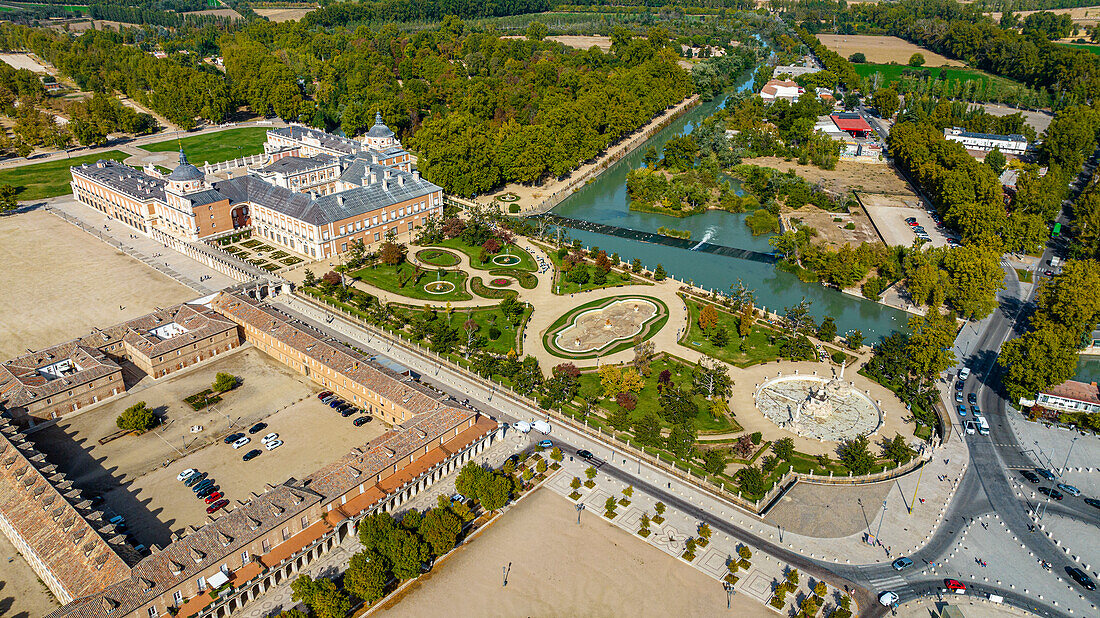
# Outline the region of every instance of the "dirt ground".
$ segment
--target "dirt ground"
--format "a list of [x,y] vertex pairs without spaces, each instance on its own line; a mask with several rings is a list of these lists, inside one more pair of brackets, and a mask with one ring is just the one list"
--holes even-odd
[[931,238],[931,244],[936,247],[947,246],[946,228],[939,228],[917,198],[901,198],[897,196],[877,195],[860,193],[859,197],[883,238],[884,242],[890,246],[911,246],[915,238],[913,230],[904,220],[909,217],[915,217]]
[[[855,247],[863,243],[879,243],[880,239],[869,218],[862,210],[856,209],[850,214],[829,212],[813,206],[806,206],[797,210],[784,209],[782,215],[788,219],[795,218],[800,219],[802,223],[816,229],[818,234],[813,243],[832,248],[838,248],[846,244]],[[850,230],[844,228],[849,223],[853,223],[856,229]],[[834,221],[838,218],[842,221]]]
[[817,485],[800,482],[778,502],[765,519],[794,533],[817,538],[840,538],[849,536],[870,527],[870,523],[876,519],[880,505],[892,486],[891,481],[876,484],[852,486]]
[[785,172],[791,170],[812,184],[818,184],[835,194],[842,194],[851,190],[915,197],[914,193],[902,176],[889,164],[865,163],[841,160],[837,164],[834,170],[826,170],[810,165],[799,165],[796,160],[789,161],[776,157],[759,157],[744,160],[744,163],[762,166]]
[[4,535],[0,534],[0,618],[32,618],[46,615],[60,606],[53,596],[31,568]]
[[[538,491],[515,506],[489,529],[411,587],[398,602],[383,609],[379,615],[412,617],[438,614],[441,607],[450,607],[456,615],[481,616],[654,616],[659,615],[704,616],[725,612],[726,594],[719,582],[603,520],[598,514],[584,512],[579,527],[572,503],[549,491]],[[749,618],[772,616],[762,605],[742,595],[733,596],[734,615]],[[502,587],[502,567],[509,568],[507,585]]]
[[1039,133],[1044,132],[1049,126],[1053,119],[1053,114],[1049,111],[1035,111],[1018,109],[1002,105],[986,103],[987,104],[974,104],[975,107],[981,107],[988,113],[997,116],[1007,116],[1017,113],[1021,113],[1027,124],[1031,126]]
[[[570,47],[587,50],[594,45],[604,52],[609,52],[611,47],[611,41],[609,37],[601,36],[571,35],[556,35],[546,37],[546,40],[556,41]],[[526,37],[522,35],[510,35],[499,37],[503,39],[519,39]]]
[[42,74],[52,73],[46,66],[28,54],[22,53],[5,53],[0,55],[0,60],[17,69],[27,69],[35,73]]
[[924,48],[915,45],[897,37],[889,36],[859,35],[819,34],[818,37],[822,44],[846,58],[857,52],[863,52],[870,63],[884,63],[895,62],[905,65],[913,53],[921,53],[926,60],[925,67],[953,66],[966,66],[961,62],[950,59]]
[[[1093,26],[1100,22],[1100,6],[1092,6],[1088,7],[1046,9],[1044,10],[1057,14],[1069,14],[1075,25],[1082,25]],[[1031,11],[1021,11],[1015,12],[1021,21],[1029,15],[1038,11],[1033,10]],[[987,13],[994,21],[999,22],[1002,15],[1001,11],[1000,12]]]
[[[134,537],[144,543],[168,544],[171,533],[206,522],[205,504],[193,497],[175,475],[188,468],[196,468],[214,478],[231,501],[247,498],[249,492],[263,492],[265,483],[280,483],[290,477],[301,478],[384,432],[385,426],[377,420],[358,428],[352,425],[354,417],[344,418],[313,396],[322,389],[250,346],[161,382],[144,381],[136,391],[31,435],[36,444],[79,488],[103,493],[107,507],[125,517]],[[140,400],[166,417],[166,425],[142,436],[126,436],[101,445],[99,439],[116,432],[115,419],[121,411]],[[219,370],[241,377],[241,386],[225,395],[221,403],[195,412],[182,399],[209,387]],[[237,450],[222,442],[223,436],[246,429],[261,419],[270,426],[251,436],[252,442]],[[279,433],[284,445],[247,463],[240,458],[251,449],[263,448],[259,440],[269,432]],[[202,426],[201,432],[192,433],[192,426]]]
[[4,217],[0,230],[0,290],[6,291],[0,298],[0,341],[0,358],[6,360],[29,349],[38,349],[86,334],[94,327],[104,327],[148,313],[156,306],[165,307],[196,298],[195,292],[140,262],[112,248],[58,217],[43,211],[32,211]]
[[257,8],[253,10],[259,15],[267,18],[271,21],[277,23],[294,20],[300,20],[307,13],[316,9],[310,8]]

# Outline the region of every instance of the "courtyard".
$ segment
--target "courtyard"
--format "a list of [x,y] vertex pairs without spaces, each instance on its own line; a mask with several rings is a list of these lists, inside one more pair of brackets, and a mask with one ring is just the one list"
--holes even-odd
[[105,327],[149,313],[156,307],[166,307],[193,299],[197,293],[166,276],[89,235],[71,224],[45,211],[35,210],[7,217],[0,229],[0,258],[6,266],[0,273],[0,288],[6,292],[0,300],[0,313],[10,318],[0,322],[0,356],[5,360],[31,349],[38,349],[87,334],[95,327]]
[[[255,349],[247,347],[158,382],[144,381],[135,391],[33,434],[34,443],[80,488],[103,495],[106,508],[125,517],[132,536],[140,543],[166,545],[174,534],[207,522],[205,507],[175,476],[190,467],[209,473],[232,504],[265,490],[265,485],[281,483],[290,477],[301,478],[384,432],[385,426],[378,420],[357,428],[352,425],[353,417],[344,418],[314,397],[321,388]],[[164,425],[142,435],[128,435],[100,444],[100,439],[116,433],[115,419],[119,413],[141,400],[165,419]],[[240,377],[240,385],[215,405],[195,411],[182,400],[209,387],[218,371]],[[269,426],[251,437],[251,443],[237,450],[221,442],[224,435],[244,431],[261,420]],[[270,432],[279,433],[284,445],[272,451],[263,450],[259,439]],[[254,462],[242,462],[242,455],[256,447],[264,451]]]

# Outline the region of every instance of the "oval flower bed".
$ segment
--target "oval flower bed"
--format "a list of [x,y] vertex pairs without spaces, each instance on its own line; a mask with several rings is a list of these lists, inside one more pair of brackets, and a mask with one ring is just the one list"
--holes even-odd
[[510,285],[511,281],[505,278],[495,278],[490,280],[489,284],[494,287],[506,287]]

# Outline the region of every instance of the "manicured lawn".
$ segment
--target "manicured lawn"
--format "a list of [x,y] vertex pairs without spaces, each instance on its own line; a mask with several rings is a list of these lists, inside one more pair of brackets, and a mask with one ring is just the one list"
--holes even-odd
[[[629,414],[632,421],[639,419],[651,412],[661,418],[661,409],[658,401],[657,380],[661,372],[667,369],[672,373],[672,381],[688,393],[692,392],[692,367],[678,359],[659,358],[652,362],[650,375],[645,380],[645,385],[638,394],[637,408]],[[695,420],[695,426],[698,432],[728,432],[739,431],[741,427],[727,417],[713,418],[709,412],[709,403],[704,396],[696,394],[691,398],[700,408]],[[600,388],[600,377],[598,372],[582,373],[579,379],[581,392],[585,392],[587,388]],[[600,401],[599,405],[609,413],[618,410],[618,405],[614,400],[605,398]],[[667,429],[668,425],[662,418],[662,425]],[[583,406],[583,402],[577,401],[576,406]]]
[[471,267],[483,270],[489,270],[503,268],[526,271],[537,271],[537,266],[533,257],[524,250],[514,246],[510,246],[500,251],[496,256],[508,254],[520,257],[520,262],[514,265],[502,266],[491,261],[484,263],[480,262],[481,247],[470,246],[460,238],[453,238],[437,243],[433,246],[444,247],[460,251],[468,256]]
[[608,355],[635,346],[634,337],[613,343],[609,346],[596,351],[578,354],[569,354],[551,344],[559,332],[564,328],[573,323],[578,315],[594,308],[607,306],[622,298],[643,298],[659,306],[657,315],[644,325],[639,334],[643,341],[649,339],[663,328],[667,322],[669,313],[667,306],[660,299],[646,296],[624,296],[600,299],[588,302],[572,309],[558,318],[546,331],[544,337],[544,345],[550,353],[561,358],[573,358],[582,359]]
[[[652,285],[652,283],[624,272],[622,273],[613,270],[607,274],[607,282],[601,285],[595,284],[590,281],[584,284],[580,284],[564,280],[563,276],[562,260],[558,257],[556,249],[550,247],[542,246],[555,267],[554,287],[553,292],[560,295],[566,295],[596,289],[626,285]],[[591,260],[587,260],[588,267],[591,274],[595,269]]]
[[255,154],[262,153],[268,127],[246,127],[222,131],[205,133],[184,138],[178,142],[175,138],[140,146],[145,150],[151,152],[177,151],[182,145],[190,163],[199,166],[206,162],[215,163]]
[[[456,309],[449,317],[449,325],[460,330],[460,350],[465,342],[465,332],[462,327],[468,319],[472,319],[479,326],[477,334],[484,342],[483,350],[500,355],[505,355],[514,350],[518,354],[522,354],[521,343],[517,343],[517,334],[522,332],[531,313],[530,306],[526,309],[523,318],[518,327],[512,325],[498,308],[490,307],[470,310],[462,310]],[[395,312],[400,312],[409,317],[424,310],[412,307],[395,308]],[[501,334],[495,339],[490,338],[490,329],[495,326]]]
[[464,271],[447,271],[440,280],[454,284],[454,290],[444,294],[431,294],[424,289],[425,285],[437,281],[438,277],[436,270],[421,270],[416,274],[414,266],[406,262],[395,267],[383,264],[369,266],[353,272],[351,276],[375,287],[406,297],[437,302],[455,301],[472,299],[471,295],[465,291],[465,283],[467,276]]
[[448,267],[457,265],[460,261],[458,257],[449,251],[444,251],[437,249],[422,249],[415,254],[415,257],[418,261],[435,266],[442,267]]
[[685,336],[681,337],[680,344],[736,366],[745,367],[778,359],[780,355],[778,342],[772,343],[768,340],[776,335],[774,331],[755,325],[745,340],[741,339],[738,332],[739,317],[720,309],[718,311],[718,326],[724,326],[729,336],[729,342],[725,347],[719,348],[708,339],[697,323],[703,304],[693,299],[685,299],[691,315],[689,328]]
[[1018,279],[1022,282],[1026,282],[1030,283],[1032,280],[1032,273],[1030,270],[1018,268],[1014,269],[1018,276]]
[[131,155],[121,151],[113,150],[105,153],[61,159],[7,169],[0,172],[0,185],[10,185],[20,189],[17,199],[22,202],[58,196],[71,193],[70,183],[71,179],[70,167],[94,163],[101,159],[108,159],[122,161]]

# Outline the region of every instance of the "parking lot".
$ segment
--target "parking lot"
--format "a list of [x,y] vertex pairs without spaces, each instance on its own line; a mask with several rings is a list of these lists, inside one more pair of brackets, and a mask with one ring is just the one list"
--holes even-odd
[[[352,417],[344,418],[314,397],[321,388],[247,345],[239,351],[176,377],[161,382],[32,435],[38,447],[82,489],[102,493],[107,510],[123,516],[133,537],[141,543],[169,544],[172,533],[207,522],[206,504],[175,478],[187,467],[209,473],[233,506],[252,492],[261,493],[267,483],[278,484],[290,477],[301,478],[382,433],[386,427],[377,420],[355,428]],[[99,439],[116,432],[115,418],[123,409],[140,401],[167,417],[166,425],[140,436],[126,436],[100,445]],[[194,412],[182,399],[208,387],[219,370],[241,377],[241,384],[215,406]],[[251,425],[262,420],[269,427],[249,436],[252,442],[237,450],[221,441],[229,433],[246,432]],[[255,448],[263,449],[259,440],[269,432],[277,432],[285,443],[274,451],[265,451],[251,462],[241,461],[244,454]],[[202,426],[202,431],[191,433],[194,426]]]
[[913,227],[905,221],[912,216],[928,234],[931,246],[940,247],[948,245],[948,235],[945,227],[938,227],[932,217],[921,205],[919,198],[882,195],[860,194],[860,198],[884,242],[889,246],[911,246],[916,238]]

